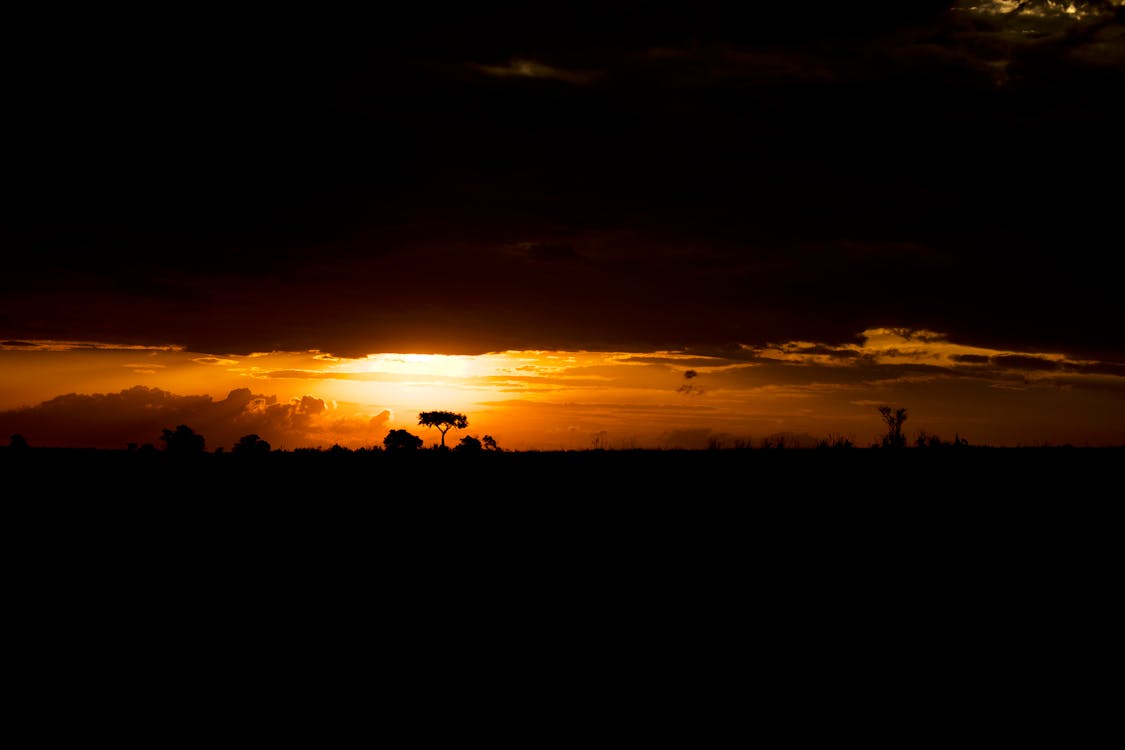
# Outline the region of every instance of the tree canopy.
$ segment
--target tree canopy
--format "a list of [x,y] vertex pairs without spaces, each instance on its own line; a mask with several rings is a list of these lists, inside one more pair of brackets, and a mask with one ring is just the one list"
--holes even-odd
[[425,411],[419,413],[418,424],[428,427],[436,427],[441,433],[441,447],[445,449],[445,434],[450,428],[465,429],[468,425],[467,415],[448,411]]
[[176,427],[174,431],[166,428],[162,430],[160,440],[164,442],[169,454],[186,456],[200,454],[205,450],[205,438],[186,425],[182,424]]
[[423,443],[422,439],[405,430],[399,429],[391,429],[383,440],[384,448],[388,451],[403,451],[414,450],[421,447]]
[[234,454],[246,457],[253,457],[268,454],[272,448],[268,441],[261,439],[259,435],[255,433],[251,433],[240,438],[233,448]]

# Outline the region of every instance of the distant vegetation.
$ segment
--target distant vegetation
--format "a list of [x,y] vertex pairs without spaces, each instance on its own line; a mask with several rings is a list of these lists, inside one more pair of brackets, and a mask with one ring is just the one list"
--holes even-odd
[[878,410],[887,429],[886,434],[881,438],[880,447],[888,449],[898,449],[906,446],[906,439],[902,432],[902,427],[907,418],[907,410],[903,408],[893,409],[889,406],[880,406]]
[[[279,454],[307,455],[321,453],[339,455],[392,454],[396,455],[433,452],[446,452],[463,456],[506,453],[548,453],[561,452],[547,450],[505,451],[492,435],[464,435],[451,450],[446,445],[446,433],[453,429],[466,429],[470,422],[465,414],[447,411],[425,411],[418,414],[418,425],[436,428],[442,437],[439,443],[427,449],[422,438],[404,429],[390,429],[379,444],[353,449],[336,444],[326,450],[320,447],[285,450],[274,449],[269,441],[254,433],[241,436],[228,453],[222,445],[208,454],[206,437],[185,424],[163,429],[155,442],[164,444],[160,451],[154,443],[128,444],[124,452],[146,456],[161,454],[170,458],[185,459],[227,454],[234,460],[258,459]],[[797,433],[776,433],[755,442],[747,438],[724,440],[712,438],[703,452],[799,452],[807,450],[841,452],[859,449],[853,436],[831,433],[820,439]],[[870,445],[869,450],[894,452],[941,449],[989,448],[983,445],[971,446],[968,440],[957,431],[951,441],[920,428],[912,441],[908,441],[904,428],[909,410],[883,405],[876,409],[885,431]],[[587,452],[641,452],[664,453],[686,450],[673,448],[610,448],[604,432],[598,434]],[[9,439],[7,454],[24,453],[33,449],[23,434],[12,434]],[[562,452],[584,452],[580,449]]]
[[[11,483],[6,501],[38,501],[44,495],[94,503],[132,498],[147,506],[173,497],[195,505],[223,500],[220,513],[250,513],[254,523],[269,516],[266,504],[284,501],[314,502],[328,511],[358,507],[399,509],[414,503],[462,503],[480,513],[499,500],[512,500],[525,509],[529,502],[581,504],[638,504],[630,524],[645,517],[643,503],[676,501],[678,507],[742,506],[755,513],[813,498],[823,507],[862,509],[865,502],[916,504],[928,498],[945,504],[973,497],[992,503],[1047,497],[1101,497],[1118,481],[1125,448],[1072,450],[1047,447],[1012,449],[972,446],[958,433],[950,443],[922,430],[911,443],[904,435],[906,409],[886,407],[877,410],[885,432],[863,448],[850,436],[832,434],[816,441],[808,436],[779,434],[752,444],[748,439],[702,449],[596,448],[575,450],[502,450],[493,436],[463,435],[454,448],[441,443],[425,449],[421,438],[403,429],[390,429],[379,444],[357,448],[339,446],[277,450],[259,434],[245,434],[228,450],[222,445],[208,451],[206,438],[187,425],[164,428],[156,441],[119,450],[35,447],[19,433],[0,446],[0,475],[36,480]],[[450,412],[422,412],[419,423],[445,431],[468,428],[467,416]],[[435,496],[430,490],[440,487],[455,490]]]

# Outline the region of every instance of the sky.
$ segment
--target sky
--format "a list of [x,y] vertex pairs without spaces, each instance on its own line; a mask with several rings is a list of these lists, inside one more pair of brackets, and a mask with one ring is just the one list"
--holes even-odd
[[155,441],[163,428],[186,422],[219,448],[253,431],[278,447],[378,445],[389,429],[408,429],[432,443],[441,436],[416,424],[419,410],[456,410],[470,418],[466,433],[518,449],[728,446],[782,434],[876,440],[882,403],[909,409],[906,429],[990,444],[1125,444],[1125,331],[1117,261],[1124,167],[1125,3],[975,0],[954,2],[633,3],[497,4],[454,10],[375,7],[353,12],[77,11],[74,15],[16,10],[2,54],[8,78],[0,236],[0,434],[21,433],[33,445],[120,446]]

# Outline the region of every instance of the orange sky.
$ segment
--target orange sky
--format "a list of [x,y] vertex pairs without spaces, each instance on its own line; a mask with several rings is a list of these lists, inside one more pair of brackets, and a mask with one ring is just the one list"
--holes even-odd
[[219,449],[255,432],[279,448],[379,445],[389,429],[409,429],[433,444],[440,435],[417,427],[419,411],[456,410],[469,416],[468,434],[515,449],[753,445],[780,433],[872,443],[880,433],[879,405],[907,408],[906,430],[996,445],[1125,444],[1125,296],[1106,239],[1120,235],[1120,193],[1089,188],[1124,172],[1125,6],[1117,0],[921,0],[917,2],[537,5],[523,11],[467,4],[453,13],[410,4],[293,16],[225,13],[221,25],[205,17],[150,17],[151,35],[100,6],[86,14],[41,12],[30,3],[9,20],[5,125],[12,144],[0,183],[0,442],[19,432],[33,445],[119,446],[157,441],[163,429],[186,423]]
[[254,431],[278,448],[379,445],[389,429],[407,429],[433,445],[441,435],[416,425],[418,411],[449,410],[466,413],[470,427],[447,437],[452,444],[463,435],[492,435],[503,449],[704,447],[747,441],[754,445],[776,433],[847,436],[859,445],[870,445],[881,431],[876,406],[887,404],[908,408],[907,434],[913,439],[919,430],[951,440],[956,432],[976,444],[1007,445],[1073,444],[1088,445],[1125,444],[1125,374],[1119,367],[1047,353],[991,350],[957,344],[938,334],[874,329],[864,332],[861,345],[832,347],[805,342],[710,352],[612,352],[510,351],[474,356],[375,354],[362,358],[338,358],[312,351],[226,356],[165,347],[129,347],[89,342],[27,341],[0,344],[0,423],[5,435],[20,431],[32,445],[125,446],[127,442],[157,442],[161,428],[186,423],[208,438],[208,449],[231,446],[240,436]]

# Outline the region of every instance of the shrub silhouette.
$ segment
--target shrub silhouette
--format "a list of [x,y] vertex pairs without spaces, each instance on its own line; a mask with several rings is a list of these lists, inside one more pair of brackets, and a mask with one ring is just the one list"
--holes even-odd
[[405,430],[397,429],[393,429],[388,432],[383,441],[384,448],[388,451],[404,451],[415,450],[421,447],[423,443],[422,439]]
[[816,448],[823,450],[828,449],[849,449],[853,447],[853,443],[850,438],[834,433],[830,433],[827,437],[817,442]]
[[17,433],[10,436],[9,444],[9,448],[13,450],[25,450],[29,448],[29,445],[22,434]]
[[445,436],[449,429],[453,428],[464,429],[468,424],[468,418],[463,414],[446,411],[428,411],[419,413],[419,419],[418,424],[428,427],[436,427],[441,433],[441,448],[445,449]]
[[473,454],[482,452],[482,442],[478,439],[472,436],[466,436],[461,439],[459,443],[454,449],[455,452],[462,453],[468,453]]
[[173,430],[164,428],[159,439],[165,443],[167,452],[172,455],[189,456],[202,454],[205,447],[205,438],[186,425],[180,424]]
[[267,454],[271,451],[271,446],[269,442],[262,439],[257,434],[251,433],[240,438],[233,448],[233,453],[241,457],[245,457],[249,458]]
[[968,447],[968,440],[956,433],[952,442],[945,441],[935,434],[930,434],[920,430],[915,441],[916,447],[925,448]]

